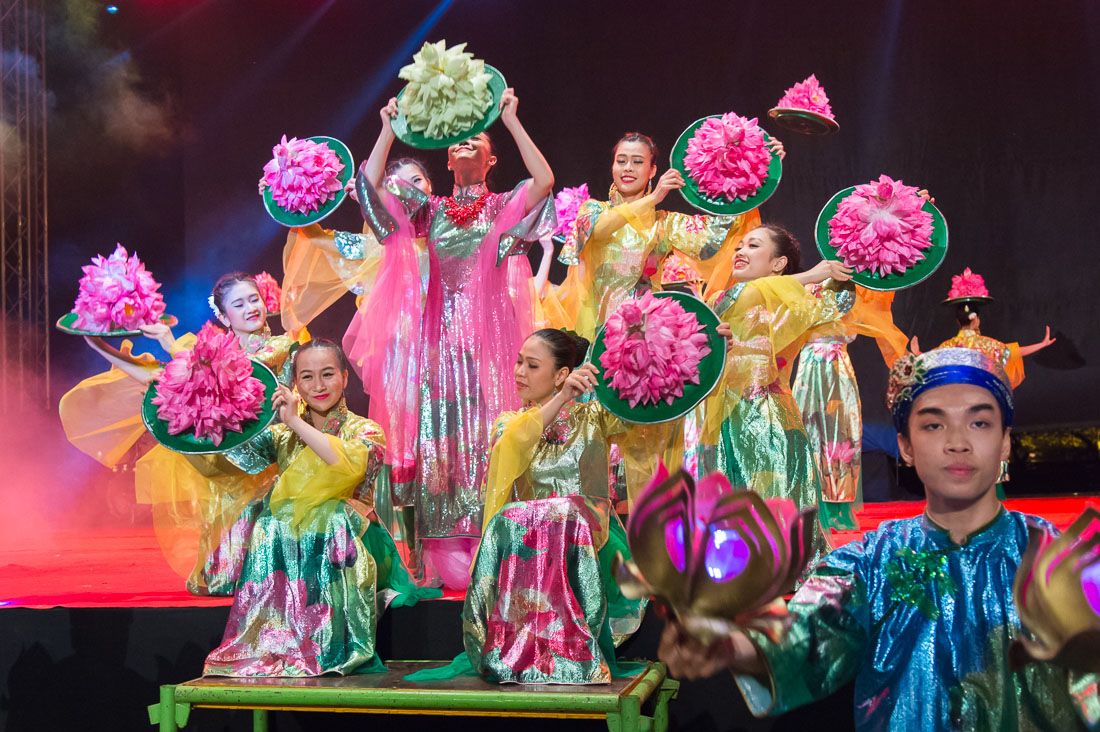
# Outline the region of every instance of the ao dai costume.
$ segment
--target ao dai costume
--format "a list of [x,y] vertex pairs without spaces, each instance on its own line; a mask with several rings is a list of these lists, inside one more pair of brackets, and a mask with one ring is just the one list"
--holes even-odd
[[[455,188],[452,199],[426,195],[396,178],[389,178],[381,198],[360,174],[357,184],[364,218],[384,248],[390,235],[424,238],[429,259],[429,274],[421,321],[414,340],[420,369],[406,381],[416,385],[416,391],[390,408],[417,415],[411,421],[391,416],[391,421],[414,424],[417,434],[407,442],[416,461],[402,474],[393,474],[395,502],[415,507],[418,540],[479,536],[482,516],[481,488],[488,464],[489,435],[494,415],[519,406],[511,378],[515,354],[532,328],[530,267],[523,255],[530,242],[550,233],[556,221],[551,197],[525,212],[528,182],[522,182],[509,193],[490,193],[484,184]],[[384,317],[369,324],[377,329],[393,327]],[[467,214],[447,214],[452,203]]]
[[[838,319],[853,306],[855,296],[850,286],[825,287],[819,299],[791,276],[773,276],[737,284],[720,295],[713,308],[732,329],[724,373],[717,389],[704,401],[702,438],[697,457],[699,475],[720,470],[734,486],[750,488],[766,498],[791,498],[798,507],[818,505],[822,525],[829,525],[820,513],[829,509],[819,504],[820,484],[813,450],[789,386],[790,370],[795,356],[811,329]],[[823,553],[823,537],[815,534],[816,552]]]
[[565,312],[572,315],[572,328],[580,335],[592,341],[596,331],[624,300],[661,289],[663,261],[674,250],[688,259],[704,278],[713,279],[714,274],[729,274],[727,255],[747,232],[760,224],[759,214],[755,210],[738,216],[710,215],[688,215],[655,209],[653,203],[627,202],[613,185],[608,201],[587,200],[581,205],[571,233],[558,259],[571,267],[568,277],[556,294]]
[[639,627],[644,603],[624,598],[611,574],[611,562],[618,551],[629,557],[625,531],[609,500],[608,455],[611,443],[631,439],[627,427],[596,401],[567,403],[545,430],[539,407],[503,414],[496,420],[485,500],[486,523],[467,591],[463,614],[464,653],[447,667],[414,673],[409,680],[436,681],[466,674],[487,677],[502,683],[609,683],[612,677],[635,672],[615,662],[615,645]]
[[[814,329],[810,338],[799,352],[797,372],[792,387],[792,393],[811,443],[821,481],[821,489],[826,527],[849,530],[859,528],[853,511],[861,501],[862,416],[858,385],[847,347],[859,334],[876,337],[888,366],[905,350],[907,338],[894,326],[890,311],[894,292],[872,292],[856,285],[857,296],[854,307],[840,319]],[[820,295],[820,285],[807,288],[815,295]]]
[[926,516],[886,522],[860,539],[832,552],[818,565],[787,606],[795,622],[777,643],[755,630],[746,631],[766,661],[767,677],[735,676],[750,710],[757,716],[776,715],[828,695],[855,679],[855,728],[861,732],[896,730],[961,730],[987,732],[1006,730],[1082,730],[1082,717],[1100,729],[1100,705],[1095,674],[1071,677],[1061,668],[1048,663],[1031,664],[1018,671],[1009,669],[1008,646],[1023,633],[1012,593],[1014,577],[1028,543],[1028,522],[1047,526],[1044,520],[1001,509],[1000,515],[959,544]]
[[279,477],[274,487],[263,499],[258,517],[241,516],[239,532],[249,535],[238,556],[222,559],[242,564],[235,586],[235,597],[221,645],[207,656],[204,669],[206,675],[251,676],[309,676],[332,672],[343,674],[384,671],[376,652],[375,636],[378,614],[391,600],[397,605],[413,603],[422,596],[439,595],[439,591],[416,590],[387,531],[369,517],[373,507],[373,483],[382,463],[385,441],[378,424],[347,411],[342,400],[332,411],[322,431],[340,460],[330,466],[284,424],[272,425],[251,441],[209,460],[216,468],[225,468],[222,458],[247,475],[260,474],[275,464]]

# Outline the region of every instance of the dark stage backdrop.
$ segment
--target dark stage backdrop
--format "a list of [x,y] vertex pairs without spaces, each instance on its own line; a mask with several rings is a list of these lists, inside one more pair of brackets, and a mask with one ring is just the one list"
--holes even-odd
[[[171,310],[192,330],[205,318],[205,297],[214,278],[231,269],[279,271],[285,231],[267,219],[255,189],[262,167],[279,135],[332,135],[346,140],[359,159],[368,153],[379,128],[378,109],[401,88],[395,74],[424,40],[468,41],[470,50],[501,70],[520,98],[519,116],[554,168],[559,187],[585,182],[601,198],[609,185],[610,147],[624,130],[643,130],[667,151],[681,130],[700,116],[732,110],[761,119],[789,85],[815,72],[830,96],[842,131],[827,138],[807,138],[780,132],[788,151],[782,185],[761,211],[765,220],[786,224],[802,239],[807,265],[818,260],[810,229],[823,203],[838,189],[886,174],[931,190],[950,225],[950,249],[944,266],[924,284],[897,295],[895,320],[927,349],[955,333],[951,312],[940,306],[952,276],[967,266],[984,275],[996,301],[983,318],[983,332],[1007,341],[1037,342],[1046,323],[1070,336],[1089,365],[1075,370],[1055,370],[1028,361],[1028,377],[1019,391],[1018,424],[1025,427],[1096,422],[1100,413],[1100,340],[1096,335],[1097,235],[1100,92],[1100,7],[1088,0],[976,2],[950,0],[831,2],[536,2],[500,0],[370,2],[363,0],[119,0],[120,13],[99,18],[99,37],[106,48],[131,54],[139,92],[162,102],[170,135],[153,153],[94,136],[63,113],[88,91],[104,60],[84,64],[59,32],[52,39],[48,78],[59,112],[50,134],[51,281],[55,313],[70,307],[81,261],[120,242],[138,250],[164,284]],[[869,421],[885,422],[883,365],[871,343],[852,348]],[[59,335],[53,343],[69,368],[59,378],[61,390],[100,366],[81,344]],[[493,129],[502,152],[496,186],[512,186],[523,174],[520,159],[502,126]],[[310,329],[338,340],[354,308],[349,294]],[[442,152],[426,155],[437,191],[451,186]],[[325,225],[358,230],[362,219],[347,203]],[[67,20],[59,2],[50,26],[61,28]],[[121,107],[104,112],[124,120],[136,111]],[[689,211],[675,193],[665,205]]]

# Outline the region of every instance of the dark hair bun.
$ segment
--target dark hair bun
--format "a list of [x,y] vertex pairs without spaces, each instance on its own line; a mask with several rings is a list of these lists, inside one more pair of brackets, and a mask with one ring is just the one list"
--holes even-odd
[[582,365],[589,349],[590,345],[590,341],[579,334],[571,333],[566,333],[573,338],[576,350],[576,356],[572,367],[576,368]]

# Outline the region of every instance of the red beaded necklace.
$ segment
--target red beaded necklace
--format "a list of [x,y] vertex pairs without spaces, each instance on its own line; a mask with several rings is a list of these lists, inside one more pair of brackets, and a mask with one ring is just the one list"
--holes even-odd
[[463,205],[458,203],[453,196],[443,199],[444,214],[456,225],[462,228],[467,227],[482,211],[490,194],[487,191],[469,203]]

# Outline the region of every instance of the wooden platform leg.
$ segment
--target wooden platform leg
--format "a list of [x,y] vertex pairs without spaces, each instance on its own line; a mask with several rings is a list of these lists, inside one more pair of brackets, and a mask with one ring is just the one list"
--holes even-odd
[[641,724],[640,703],[638,698],[631,696],[624,696],[621,701],[618,713],[608,713],[607,722],[609,732],[641,732]]
[[253,712],[253,732],[269,732],[269,710],[255,709]]
[[652,721],[652,732],[667,732],[669,721],[669,715],[668,706],[670,701],[677,696],[679,687],[679,682],[671,679],[665,679],[658,691]]
[[157,725],[160,732],[176,732],[187,724],[189,718],[190,704],[176,704],[175,699],[175,685],[161,685],[159,691],[159,703],[149,707],[150,725]]

